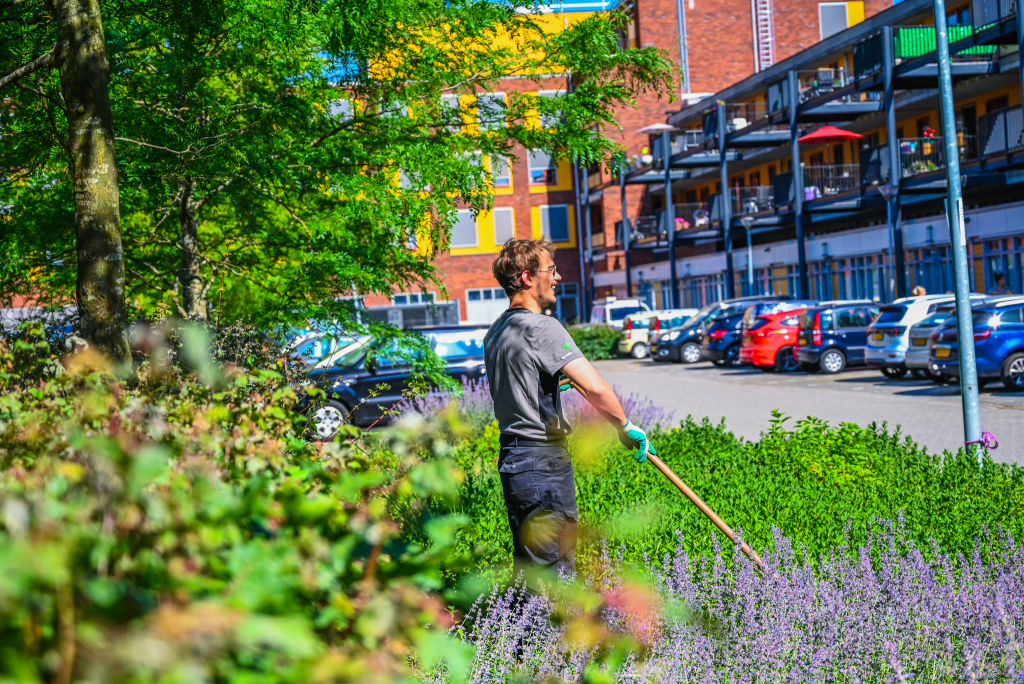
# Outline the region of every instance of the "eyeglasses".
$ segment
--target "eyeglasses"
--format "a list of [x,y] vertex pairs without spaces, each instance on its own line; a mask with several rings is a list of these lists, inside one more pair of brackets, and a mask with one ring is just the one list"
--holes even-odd
[[552,274],[552,276],[556,276],[558,272],[557,271],[557,267],[554,265],[550,266],[550,267],[542,269],[538,269],[535,273],[541,273],[548,272]]

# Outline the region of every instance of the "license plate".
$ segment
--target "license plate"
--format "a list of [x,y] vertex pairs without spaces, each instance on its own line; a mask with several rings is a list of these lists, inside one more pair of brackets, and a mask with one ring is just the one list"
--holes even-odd
[[808,344],[808,338],[806,337],[801,336],[798,340],[798,344],[802,346]]
[[951,354],[951,348],[946,346],[940,346],[936,348],[936,358],[948,358]]
[[879,332],[877,332],[872,334],[872,339],[876,341],[880,341],[884,339],[884,335]]
[[926,338],[917,338],[913,340],[913,345],[916,346],[924,346],[928,343]]
[[743,342],[748,344],[752,342],[752,336],[746,333],[743,337]]

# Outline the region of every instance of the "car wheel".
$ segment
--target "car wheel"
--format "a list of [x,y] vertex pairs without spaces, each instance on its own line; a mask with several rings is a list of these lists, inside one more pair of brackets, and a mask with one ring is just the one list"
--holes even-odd
[[1024,353],[1016,353],[1011,355],[1004,361],[1001,372],[1001,379],[1005,387],[1010,390],[1017,391],[1024,390]]
[[890,379],[901,379],[908,373],[908,369],[905,367],[882,367],[880,370],[884,376]]
[[819,362],[820,367],[823,372],[830,374],[835,374],[840,372],[846,367],[846,360],[844,354],[840,351],[833,348],[822,353]]
[[691,342],[683,345],[680,351],[680,356],[683,362],[689,364],[695,363],[699,361],[701,355],[699,346],[696,344]]
[[722,365],[726,367],[735,367],[741,365],[739,354],[740,352],[740,347],[737,343],[728,347],[725,351],[725,355]]
[[792,347],[784,347],[776,353],[774,369],[779,372],[789,373],[797,370],[800,366],[795,357]]
[[338,433],[342,426],[347,423],[350,411],[347,406],[337,400],[329,400],[315,411],[312,417],[312,426],[319,440],[330,440]]
[[928,371],[924,369],[910,369],[910,372],[913,378],[919,380],[924,380],[929,379],[930,375]]
[[814,374],[819,372],[820,368],[818,364],[805,362],[800,362],[799,366],[801,370],[809,374]]
[[630,352],[631,357],[637,359],[642,359],[648,357],[648,348],[646,344],[641,342],[635,343]]

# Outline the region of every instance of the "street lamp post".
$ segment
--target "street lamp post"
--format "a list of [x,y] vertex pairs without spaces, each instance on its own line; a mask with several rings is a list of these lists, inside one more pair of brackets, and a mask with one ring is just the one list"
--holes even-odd
[[743,216],[740,220],[746,231],[747,242],[748,282],[748,295],[754,295],[754,270],[752,258],[752,249],[751,228],[755,219],[751,216]]
[[983,438],[980,419],[979,392],[974,341],[965,227],[960,179],[959,154],[956,136],[946,13],[944,0],[932,0],[937,49],[941,121],[945,156],[948,193],[946,211],[950,234],[954,274],[960,379],[965,439],[965,447],[969,453],[976,451],[980,467],[983,451],[980,447]]
[[898,184],[879,185],[879,190],[887,204],[887,220],[889,227],[888,235],[890,256],[888,265],[889,275],[889,293],[893,300],[903,293],[896,291],[896,275],[894,266],[896,254],[896,223],[898,219],[898,212],[894,207],[894,202],[898,201],[899,188]]

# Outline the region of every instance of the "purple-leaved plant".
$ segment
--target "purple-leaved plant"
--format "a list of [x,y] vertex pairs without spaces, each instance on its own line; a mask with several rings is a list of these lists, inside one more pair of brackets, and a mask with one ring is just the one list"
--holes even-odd
[[[817,569],[777,531],[772,548],[763,554],[767,570],[759,571],[735,548],[731,564],[721,548],[706,557],[689,557],[682,543],[656,567],[648,564],[652,598],[641,606],[623,594],[616,573],[621,561],[602,554],[610,570],[588,580],[590,590],[604,596],[605,605],[599,612],[609,635],[631,634],[647,647],[623,659],[613,678],[619,682],[671,684],[686,682],[802,683],[1009,682],[1024,682],[1024,548],[1002,532],[980,544],[970,557],[946,555],[933,547],[926,557],[903,532],[900,522],[880,521],[865,547],[842,547],[817,561]],[[553,619],[555,603],[547,597],[530,595],[518,585],[483,596],[456,629],[461,638],[477,647],[469,682],[542,681],[580,681],[598,651],[593,645],[567,644],[565,624]]]

